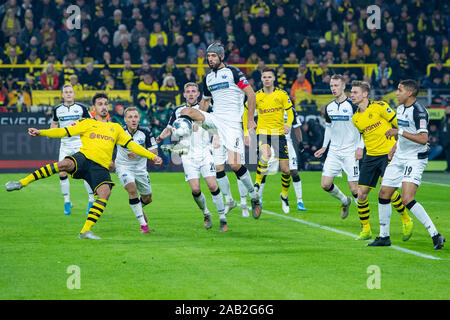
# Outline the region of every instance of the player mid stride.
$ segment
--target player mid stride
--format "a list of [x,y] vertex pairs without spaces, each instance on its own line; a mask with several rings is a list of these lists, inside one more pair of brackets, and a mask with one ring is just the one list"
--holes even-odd
[[[152,190],[147,170],[147,158],[138,156],[127,148],[119,145],[117,148],[117,155],[115,161],[116,172],[120,182],[129,194],[129,204],[134,214],[139,222],[142,233],[149,233],[148,221],[143,209],[144,206],[152,202]],[[158,155],[157,144],[152,132],[149,128],[139,126],[140,119],[139,110],[135,107],[128,107],[124,113],[124,119],[126,124],[122,129],[134,139],[132,140],[156,155]],[[138,191],[140,194],[140,198],[138,198]]]
[[[193,123],[193,131],[190,137],[190,145],[189,152],[181,156],[186,179],[191,187],[193,197],[198,206],[202,210],[204,217],[204,227],[209,230],[212,226],[211,214],[206,205],[206,199],[200,188],[200,175],[202,175],[211,193],[215,205],[219,215],[220,232],[226,232],[228,228],[222,193],[218,187],[216,181],[216,172],[214,160],[213,160],[209,133],[196,123]],[[171,135],[173,125],[176,119],[180,118],[181,111],[187,108],[192,108],[198,110],[198,98],[200,94],[197,83],[189,82],[184,85],[184,97],[186,100],[186,104],[176,108],[169,119],[168,125],[157,139],[158,142],[161,141]]]
[[[71,84],[67,84],[63,86],[62,93],[63,103],[53,108],[52,112],[53,116],[52,122],[50,128],[62,128],[73,125],[77,121],[83,118],[91,118],[88,108],[82,104],[74,102],[75,96],[74,90]],[[78,152],[81,146],[81,141],[79,136],[73,136],[71,137],[63,137],[60,144],[59,157],[58,161],[62,161],[65,157]],[[64,199],[64,215],[70,215],[72,206],[70,198],[70,184],[67,173],[63,172],[59,172],[61,192],[62,192]],[[86,212],[88,213],[90,208],[95,200],[93,192],[88,183],[84,180],[85,187],[89,195],[89,204]]]
[[[192,108],[184,108],[181,112],[181,116],[191,121],[200,121],[204,129],[216,129],[229,163],[229,165],[248,190],[251,199],[252,209],[252,214],[255,219],[259,218],[261,214],[261,208],[258,195],[253,185],[252,179],[248,170],[241,162],[241,155],[244,151],[242,120],[244,105],[244,96],[247,95],[248,110],[249,114],[254,114],[256,106],[256,100],[254,91],[246,79],[245,75],[236,67],[225,65],[223,61],[224,57],[224,50],[223,46],[217,43],[213,43],[207,49],[206,56],[209,66],[213,71],[204,77],[203,84],[204,91],[202,100],[200,101],[199,110]],[[253,118],[248,120],[248,129],[252,131],[256,128],[256,124]],[[210,104],[212,98],[214,102],[212,114],[206,112]]]
[[103,213],[111,193],[111,189],[114,184],[111,180],[109,169],[112,159],[114,147],[117,144],[127,148],[138,155],[154,160],[156,164],[162,164],[162,159],[139,145],[116,123],[107,122],[109,99],[104,93],[97,93],[93,98],[93,109],[95,113],[95,119],[86,119],[77,121],[73,126],[43,130],[29,127],[28,132],[31,137],[42,136],[53,138],[61,138],[67,136],[80,135],[82,145],[79,152],[65,158],[59,162],[48,164],[30,174],[21,180],[7,182],[5,186],[7,191],[20,190],[36,180],[40,180],[62,171],[72,175],[76,179],[83,179],[87,181],[97,197],[89,212],[88,216],[78,238],[83,239],[100,239],[91,230]]
[[335,99],[326,106],[325,111],[325,119],[326,123],[324,140],[322,148],[316,151],[314,156],[320,158],[325,152],[327,148],[329,148],[323,169],[321,183],[322,189],[342,202],[341,218],[344,219],[348,216],[350,206],[352,202],[352,198],[345,195],[334,183],[334,178],[341,175],[342,170],[346,173],[349,187],[355,201],[358,195],[359,164],[358,160],[362,159],[364,144],[362,138],[352,121],[352,116],[356,112],[357,108],[345,94],[345,78],[341,75],[333,75],[330,82],[330,88]]
[[394,137],[398,137],[397,143],[389,154],[389,156],[392,160],[386,169],[379,195],[379,202],[378,207],[379,211],[380,231],[380,235],[371,243],[367,246],[391,246],[389,230],[390,218],[392,209],[390,204],[392,195],[396,192],[397,188],[401,187],[403,204],[408,208],[425,227],[431,236],[435,250],[440,249],[444,246],[445,239],[437,230],[431,219],[421,204],[415,200],[415,195],[421,183],[422,174],[428,162],[428,152],[427,148],[428,136],[428,112],[421,104],[416,101],[416,97],[419,91],[419,86],[417,82],[413,80],[403,80],[398,86],[397,96],[400,104],[397,109],[397,115],[398,129],[394,128],[390,129],[385,133],[389,140]]

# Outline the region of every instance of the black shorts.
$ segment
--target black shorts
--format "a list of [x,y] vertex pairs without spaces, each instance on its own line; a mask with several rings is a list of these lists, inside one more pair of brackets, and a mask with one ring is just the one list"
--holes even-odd
[[275,157],[279,159],[280,160],[289,160],[289,156],[288,152],[287,141],[285,135],[269,135],[259,134],[257,135],[258,145],[258,149],[257,151],[259,156],[259,149],[262,145],[267,144],[273,148],[275,152]]
[[358,185],[367,187],[372,188],[376,188],[379,178],[384,176],[384,173],[387,166],[389,164],[388,155],[371,156],[369,155],[364,155],[363,159],[360,162],[360,174],[359,178]]
[[70,156],[65,157],[75,162],[75,168],[71,175],[74,179],[84,179],[89,185],[95,194],[98,187],[104,184],[108,184],[111,190],[115,183],[112,182],[109,170],[105,168],[97,163],[91,160],[86,158],[83,153],[78,152]]

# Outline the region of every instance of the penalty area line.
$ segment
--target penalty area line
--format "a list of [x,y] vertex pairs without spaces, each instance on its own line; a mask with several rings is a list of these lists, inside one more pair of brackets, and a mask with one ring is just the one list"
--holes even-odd
[[[270,215],[277,216],[289,220],[304,224],[313,227],[329,231],[347,236],[354,238],[358,237],[357,235],[326,226],[311,222],[288,216],[280,214],[263,209],[262,212],[266,213]],[[393,245],[391,245],[391,249],[392,248],[399,251],[417,256],[422,258],[434,260],[450,260],[450,259],[444,259],[439,257],[435,257],[430,255],[421,253],[416,251],[407,249]]]

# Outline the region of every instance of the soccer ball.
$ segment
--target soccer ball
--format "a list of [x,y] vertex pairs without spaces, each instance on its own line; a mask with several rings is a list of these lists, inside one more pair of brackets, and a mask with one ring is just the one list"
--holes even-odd
[[192,131],[192,125],[190,121],[185,118],[179,118],[174,121],[174,122],[172,126],[172,135],[176,138],[181,139],[190,136]]

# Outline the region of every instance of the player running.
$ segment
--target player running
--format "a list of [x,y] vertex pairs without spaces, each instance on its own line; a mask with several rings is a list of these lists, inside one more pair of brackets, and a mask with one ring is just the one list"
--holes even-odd
[[[294,108],[292,108],[294,115],[294,120],[290,128],[290,132],[285,135],[288,148],[289,160],[289,167],[297,200],[297,209],[300,211],[306,211],[306,208],[303,203],[302,194],[302,183],[300,177],[298,173],[298,161],[296,152],[291,135],[291,132],[293,129],[299,144],[299,151],[303,148],[302,140],[302,135],[300,127],[302,123]],[[264,175],[262,179],[261,183],[259,187],[259,192],[261,207],[263,204],[263,193],[265,186],[267,176],[272,174],[278,172],[279,164],[279,160],[274,157],[275,152],[271,147],[271,157],[269,160],[267,170],[269,175]],[[287,116],[286,111],[284,115],[284,120],[287,121]]]
[[30,174],[21,180],[7,182],[5,186],[7,191],[19,190],[27,186],[34,181],[45,178],[62,171],[66,172],[76,179],[83,179],[87,181],[97,198],[90,210],[87,218],[78,238],[83,239],[101,239],[90,231],[104,211],[111,193],[111,189],[114,184],[111,180],[109,169],[115,144],[126,147],[137,155],[153,160],[158,164],[162,164],[162,159],[139,145],[116,123],[107,122],[108,110],[108,97],[103,93],[97,93],[93,98],[93,108],[96,115],[94,119],[87,119],[79,120],[69,127],[44,130],[29,128],[28,132],[32,137],[41,136],[53,138],[60,138],[68,136],[80,135],[82,145],[79,152],[65,158],[59,162],[48,164]]
[[[63,128],[71,125],[77,121],[84,118],[92,118],[87,107],[74,101],[75,97],[73,86],[70,84],[63,85],[62,93],[63,103],[62,103],[52,109],[53,120],[49,128]],[[81,146],[81,141],[79,136],[74,136],[70,137],[65,137],[61,138],[58,162],[62,161],[65,157],[78,152]],[[72,206],[70,199],[70,183],[66,172],[59,172],[61,192],[62,192],[64,199],[64,215],[70,215]],[[89,196],[89,204],[86,212],[88,213],[90,208],[95,200],[93,192],[88,183],[84,180],[85,187]]]
[[[369,222],[370,210],[368,199],[369,192],[376,187],[379,178],[384,176],[385,170],[389,162],[388,155],[395,143],[394,139],[388,140],[385,134],[390,129],[398,127],[396,115],[394,111],[390,108],[388,104],[382,101],[373,101],[369,100],[370,86],[366,81],[352,81],[351,98],[353,103],[357,105],[358,109],[353,116],[352,120],[354,124],[363,137],[366,150],[360,166],[360,174],[358,182],[358,213],[362,227],[362,230],[356,240],[366,240],[371,239],[372,235]],[[407,240],[412,236],[413,221],[407,213],[405,207],[402,202],[400,195],[396,190],[391,197],[392,203],[401,216],[403,231],[403,240]]]
[[422,175],[428,161],[428,149],[427,145],[428,139],[428,112],[421,104],[416,101],[416,97],[419,91],[419,86],[417,82],[413,80],[403,80],[398,86],[397,97],[400,104],[397,109],[397,115],[398,129],[390,129],[385,133],[389,140],[393,137],[399,137],[389,156],[392,160],[386,169],[381,188],[379,192],[379,205],[380,235],[371,243],[367,246],[391,246],[389,230],[391,211],[391,198],[394,193],[400,186],[402,189],[402,199],[403,203],[417,218],[425,227],[431,236],[435,250],[440,249],[444,246],[445,239],[437,230],[431,219],[421,204],[415,201],[415,195],[421,183]]
[[[268,172],[268,164],[272,154],[272,150],[274,150],[274,155],[279,161],[280,168],[282,172],[281,181],[281,203],[283,212],[287,214],[290,211],[288,199],[288,193],[291,179],[288,148],[286,136],[290,133],[290,128],[294,120],[293,105],[288,95],[285,91],[274,86],[275,78],[275,70],[267,67],[262,70],[261,80],[264,87],[256,93],[256,110],[258,114],[258,121],[256,130],[258,145],[257,144],[259,158],[255,182],[255,188],[259,191],[261,185],[264,177]],[[244,128],[246,128],[246,123],[248,122],[247,109],[244,112]],[[244,135],[249,136],[248,130],[244,130]],[[285,119],[285,113],[288,117]],[[262,197],[262,193],[260,193],[260,198]],[[294,155],[296,150],[293,150]]]
[[[247,96],[248,109],[250,114],[253,114],[255,110],[255,94],[242,71],[235,67],[226,65],[223,61],[224,57],[224,49],[222,45],[218,43],[213,43],[207,49],[206,57],[212,72],[205,76],[203,82],[203,96],[199,106],[199,110],[192,108],[184,108],[181,112],[181,116],[191,121],[200,121],[204,129],[216,129],[222,145],[222,153],[227,162],[238,178],[242,181],[250,195],[252,207],[252,214],[255,219],[259,218],[261,214],[261,208],[258,195],[253,185],[252,179],[248,170],[242,163],[242,155],[244,151],[242,120],[244,96]],[[222,171],[217,169],[217,181],[222,191],[223,189],[221,183],[225,175],[224,166]],[[255,121],[251,119],[248,122],[248,129],[253,131],[256,127]],[[211,102],[211,98],[214,102],[211,114],[206,112]]]
[[358,107],[345,95],[345,78],[341,75],[336,74],[331,77],[330,84],[330,88],[335,99],[326,106],[325,111],[325,133],[322,147],[313,154],[317,158],[321,158],[328,147],[328,153],[322,170],[321,187],[332,196],[340,200],[342,204],[341,218],[346,219],[349,213],[349,208],[352,202],[352,198],[345,195],[334,183],[335,177],[341,176],[343,170],[346,174],[349,188],[356,202],[358,194],[359,161],[363,156],[364,141],[352,122],[352,118]]
[[[215,205],[219,215],[220,232],[226,232],[228,228],[227,222],[222,194],[216,183],[216,170],[212,153],[209,133],[198,124],[194,122],[193,131],[190,137],[190,147],[188,153],[181,155],[186,182],[188,181],[192,191],[192,195],[194,199],[204,216],[204,227],[209,230],[212,226],[211,214],[206,205],[206,199],[200,188],[200,175],[202,175],[211,193],[213,201]],[[180,117],[182,110],[188,108],[199,109],[198,98],[200,94],[197,83],[189,82],[184,85],[184,91],[183,95],[186,100],[185,104],[176,108],[171,115],[167,126],[157,138],[157,142],[161,141],[171,135],[173,123]]]
[[[148,221],[143,209],[144,206],[152,202],[152,190],[149,177],[147,170],[147,158],[138,156],[127,148],[119,145],[117,148],[117,154],[115,160],[115,166],[117,175],[121,184],[129,194],[129,204],[140,225],[141,232],[145,234],[149,233]],[[140,120],[140,115],[137,107],[129,107],[125,109],[124,116],[125,126],[122,128],[132,137],[133,141],[145,148],[156,155],[158,155],[158,146],[151,130],[146,127],[139,126]],[[139,191],[140,199],[138,196]]]

